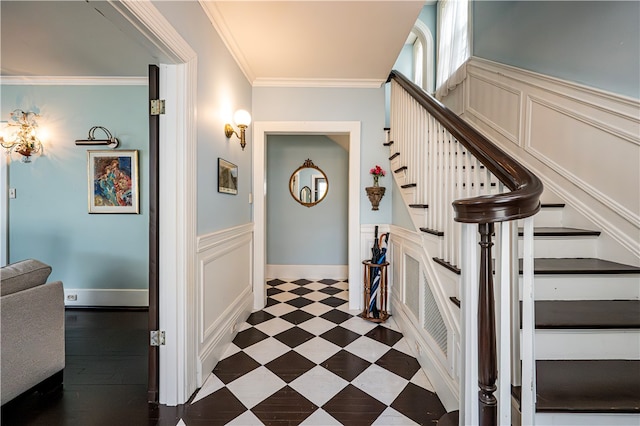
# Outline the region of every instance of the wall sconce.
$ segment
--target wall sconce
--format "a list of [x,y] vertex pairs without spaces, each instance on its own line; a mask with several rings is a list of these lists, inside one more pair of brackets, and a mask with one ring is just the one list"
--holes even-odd
[[245,131],[248,126],[251,122],[251,115],[245,110],[237,110],[234,115],[234,121],[240,130],[240,134],[237,133],[230,124],[226,123],[224,129],[226,138],[230,138],[234,133],[240,140],[240,144],[243,151],[246,145],[245,135]]
[[[87,139],[79,139],[75,141],[75,144],[80,146],[85,145],[107,145],[111,148],[114,149],[120,144],[117,138],[113,136],[109,130],[102,126],[94,126],[89,130]],[[107,138],[105,139],[95,139],[95,131],[100,130],[106,134]]]
[[37,123],[36,118],[40,116],[34,112],[27,112],[17,109],[10,114],[11,122],[7,123],[7,128],[15,127],[16,128],[6,140],[4,135],[0,135],[0,145],[6,150],[6,154],[9,155],[14,151],[22,155],[22,163],[30,163],[32,155],[41,153],[43,149],[42,143],[38,138],[36,134]]

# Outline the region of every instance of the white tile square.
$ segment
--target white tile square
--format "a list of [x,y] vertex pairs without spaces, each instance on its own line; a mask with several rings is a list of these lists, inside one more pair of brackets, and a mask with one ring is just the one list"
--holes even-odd
[[225,386],[223,382],[215,375],[212,372],[206,379],[202,386],[194,398],[191,402],[192,404],[200,400],[205,397],[210,395]]
[[417,423],[390,407],[389,407],[371,424],[374,426],[413,426],[418,425]]
[[289,386],[294,389],[316,405],[320,407],[327,402],[341,390],[348,385],[347,381],[334,374],[322,367],[316,366],[290,383]]
[[293,290],[299,287],[298,285],[289,282],[285,282],[285,283],[275,286],[275,288],[285,291],[288,291]]
[[413,357],[415,357],[414,351],[411,347],[408,340],[404,337],[403,337],[392,347],[397,350]]
[[298,325],[298,327],[316,335],[317,336],[335,327],[337,325],[332,322],[319,317],[315,317]]
[[301,355],[317,364],[321,363],[336,353],[340,351],[340,347],[320,337],[315,337],[294,348],[294,350]]
[[392,403],[407,385],[409,381],[377,365],[372,364],[350,383],[387,405]]
[[281,316],[293,311],[297,309],[297,308],[291,305],[284,303],[279,303],[263,309],[263,310],[275,316]]
[[230,343],[223,355],[221,359],[224,359],[229,357],[237,353],[242,350],[239,347],[232,343]]
[[323,300],[329,297],[330,297],[330,295],[317,291],[313,291],[315,292],[308,293],[303,296],[304,297],[310,300],[317,301]]
[[301,308],[304,311],[316,316],[319,316],[333,309],[333,308],[327,305],[320,303],[317,302],[310,304]]
[[244,352],[263,365],[275,359],[289,351],[291,348],[274,338],[267,338],[245,349]]
[[344,349],[370,362],[374,363],[383,355],[390,350],[390,347],[367,337],[362,336],[345,347]]
[[276,317],[269,320],[256,325],[255,328],[261,331],[270,336],[274,336],[293,327],[293,324],[278,317]]
[[256,369],[227,384],[227,388],[248,408],[250,409],[286,385],[286,383],[276,375],[263,366],[261,366]]
[[225,424],[227,425],[240,426],[254,426],[264,424],[250,411],[245,411],[245,412],[231,421]]
[[381,325],[398,332],[402,333],[401,329],[400,328],[395,320],[391,315],[384,323],[381,323]]
[[332,287],[337,288],[343,290],[348,290],[349,286],[348,282],[342,282],[342,281],[332,285]]
[[246,322],[243,322],[238,328],[237,330],[238,332],[243,331],[252,327],[252,325]]
[[325,288],[326,286],[327,285],[323,284],[317,282],[313,282],[304,286],[304,287],[315,291]]
[[339,426],[343,425],[325,411],[321,409],[318,409],[310,416],[301,423],[299,424],[302,426]]
[[292,293],[287,292],[283,292],[270,296],[271,298],[280,302],[285,302],[293,299],[299,297],[299,296]]
[[344,300],[347,301],[349,300],[349,292],[347,291],[343,291],[339,293],[337,293],[333,296]]
[[377,326],[379,324],[364,319],[358,316],[355,316],[340,324],[344,328],[348,329],[361,335],[363,335],[367,333]]
[[435,393],[436,392],[434,387],[422,369],[419,369],[413,377],[411,378],[410,382],[425,389]]

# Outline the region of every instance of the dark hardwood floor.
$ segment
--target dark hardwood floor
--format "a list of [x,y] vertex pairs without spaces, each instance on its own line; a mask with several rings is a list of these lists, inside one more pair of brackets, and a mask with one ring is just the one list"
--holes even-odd
[[161,424],[175,426],[179,419],[179,408],[151,405],[147,403],[147,339],[148,311],[89,310],[73,309],[66,311],[66,362],[63,388],[45,395],[37,393],[22,396],[3,407],[1,422],[2,426],[19,425],[72,425],[76,426],[151,425]]

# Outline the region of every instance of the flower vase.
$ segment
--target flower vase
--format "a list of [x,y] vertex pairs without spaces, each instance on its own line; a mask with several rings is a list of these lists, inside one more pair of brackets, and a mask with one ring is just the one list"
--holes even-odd
[[373,178],[373,185],[374,187],[378,187],[379,185],[379,177],[378,175],[374,175]]

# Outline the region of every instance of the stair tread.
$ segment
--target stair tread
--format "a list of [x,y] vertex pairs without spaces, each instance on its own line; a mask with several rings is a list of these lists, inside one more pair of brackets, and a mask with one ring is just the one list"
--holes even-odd
[[459,424],[459,412],[460,411],[456,410],[455,411],[449,412],[444,415],[437,421],[437,425],[440,426],[458,426]]
[[535,320],[537,329],[617,329],[640,328],[640,301],[636,300],[575,300],[571,301],[535,301]]
[[[640,361],[636,360],[537,360],[536,364],[537,372],[537,412],[629,413],[640,413]],[[513,392],[519,402],[521,389],[515,386]]]
[[[576,228],[564,227],[534,227],[534,236],[600,236],[600,231],[596,231]],[[519,228],[518,233],[519,237],[523,235],[523,228]]]
[[[618,263],[596,258],[534,258],[534,273],[539,275],[546,274],[640,274],[640,268],[635,266]],[[520,273],[522,273],[522,258],[519,262]]]

